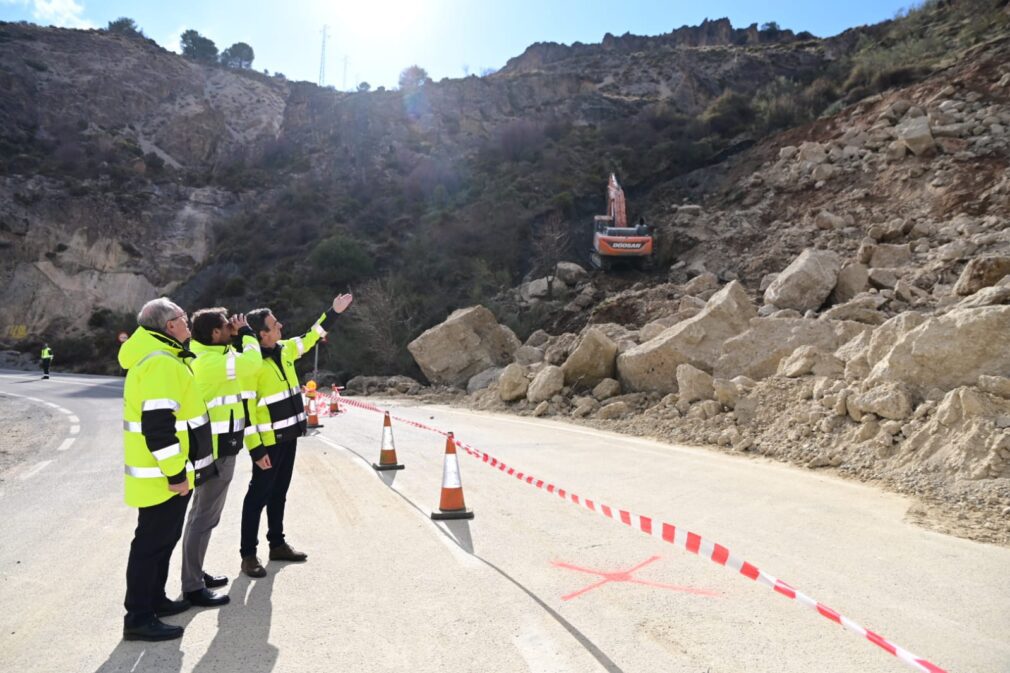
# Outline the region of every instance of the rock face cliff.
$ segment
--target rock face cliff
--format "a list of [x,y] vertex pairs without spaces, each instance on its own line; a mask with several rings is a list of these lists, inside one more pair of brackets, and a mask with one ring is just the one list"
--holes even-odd
[[[534,136],[550,121],[590,128],[631,118],[659,101],[694,115],[727,89],[750,91],[761,81],[812,72],[824,64],[823,51],[815,42],[793,47],[794,36],[734,30],[725,20],[655,38],[607,37],[601,45],[535,46],[494,76],[428,83],[419,91],[345,94],[255,73],[194,64],[145,40],[99,31],[75,31],[10,24],[0,26],[0,157],[0,299],[7,309],[0,318],[0,335],[87,336],[96,311],[131,312],[146,299],[176,290],[193,299],[207,298],[206,287],[244,270],[241,261],[221,264],[219,227],[246,212],[274,208],[285,191],[310,182],[341,198],[361,199],[360,189],[418,192],[423,199],[440,184],[454,190],[483,149],[520,122],[533,124]],[[384,209],[383,220],[407,216]],[[308,240],[294,244],[304,255]]]

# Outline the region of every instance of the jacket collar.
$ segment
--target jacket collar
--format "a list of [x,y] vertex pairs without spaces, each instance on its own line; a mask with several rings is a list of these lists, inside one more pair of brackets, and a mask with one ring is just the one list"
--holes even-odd
[[147,329],[151,336],[176,352],[177,356],[182,359],[194,358],[197,356],[183,344],[172,337],[160,331],[151,329]]

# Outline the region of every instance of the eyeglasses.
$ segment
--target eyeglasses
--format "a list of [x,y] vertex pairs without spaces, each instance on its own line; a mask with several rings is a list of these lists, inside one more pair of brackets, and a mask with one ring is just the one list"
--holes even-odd
[[169,320],[169,322],[181,319],[185,321],[187,325],[189,324],[189,320],[187,314],[183,313]]

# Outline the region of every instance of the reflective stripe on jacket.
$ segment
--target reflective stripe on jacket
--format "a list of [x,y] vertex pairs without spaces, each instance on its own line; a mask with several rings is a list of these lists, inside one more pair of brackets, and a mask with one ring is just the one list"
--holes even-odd
[[249,328],[243,328],[241,354],[229,345],[205,345],[194,340],[190,348],[196,356],[192,368],[198,386],[207,408],[210,419],[214,458],[236,455],[243,446],[247,421],[242,395],[242,379],[256,376],[262,363],[259,343]]
[[125,503],[135,507],[148,507],[164,502],[176,494],[168,488],[169,482],[178,483],[188,479],[191,487],[196,484],[196,471],[208,469],[213,463],[210,425],[206,407],[187,360],[194,357],[175,340],[158,332],[139,327],[119,350],[119,364],[128,371],[124,387],[124,471]]
[[[307,421],[294,363],[313,348],[320,338],[328,333],[323,325],[332,322],[336,315],[333,311],[327,311],[305,335],[279,341],[276,347],[279,354],[280,366],[274,356],[264,354],[262,366],[256,380],[256,400],[250,400],[250,413],[255,416],[257,431],[264,447],[292,440],[305,434]],[[257,458],[257,452],[253,450],[253,459]]]

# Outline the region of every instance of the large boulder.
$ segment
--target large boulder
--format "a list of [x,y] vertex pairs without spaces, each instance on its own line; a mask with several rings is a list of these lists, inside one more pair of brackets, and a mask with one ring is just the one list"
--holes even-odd
[[801,312],[818,309],[825,301],[836,285],[842,261],[837,254],[831,251],[807,249],[779,274],[764,293],[764,301],[781,309],[791,308]]
[[821,319],[830,320],[845,320],[877,325],[884,323],[887,319],[886,315],[877,309],[887,300],[877,295],[867,294],[830,308],[821,315]]
[[923,324],[927,319],[924,315],[914,312],[905,312],[890,319],[873,331],[866,353],[869,364],[873,366],[887,354],[901,338],[905,334]]
[[902,420],[912,415],[913,407],[913,397],[903,384],[891,382],[881,385],[862,393],[849,397],[846,402],[851,415],[858,417],[866,413],[873,413],[880,417],[895,420]]
[[868,288],[869,284],[869,271],[866,266],[857,262],[847,262],[840,268],[835,287],[831,295],[832,303],[840,304],[849,301]]
[[505,367],[498,380],[498,387],[499,395],[503,401],[509,402],[521,399],[525,397],[529,386],[529,381],[526,375],[525,369],[520,364],[512,363]]
[[523,345],[516,350],[514,356],[515,361],[521,365],[529,365],[536,364],[543,361],[545,356],[543,349],[527,345]]
[[520,294],[525,301],[548,298],[550,288],[556,295],[559,291],[559,287],[562,283],[555,283],[549,288],[548,279],[545,277],[535,279],[523,284],[520,288]]
[[714,399],[713,379],[711,375],[688,364],[682,364],[677,367],[676,374],[679,393],[679,401],[684,402],[689,402]]
[[867,325],[848,321],[816,320],[797,318],[756,318],[751,320],[747,330],[726,342],[713,372],[716,377],[729,379],[741,375],[757,380],[763,379],[775,374],[781,360],[790,355],[800,346],[814,346],[822,351],[830,353],[862,332],[871,328]]
[[1010,257],[1004,256],[986,256],[971,259],[964,269],[953,289],[954,294],[962,296],[972,295],[982,289],[994,285],[1010,273]]
[[777,373],[786,377],[795,378],[812,374],[816,376],[823,376],[836,379],[841,377],[844,372],[844,363],[833,354],[824,352],[813,346],[806,345],[798,348],[790,355],[780,361]]
[[615,396],[620,395],[621,391],[620,383],[614,379],[609,378],[602,381],[593,388],[592,395],[596,400],[601,401],[608,399]]
[[393,376],[355,376],[345,384],[345,393],[350,394],[370,395],[382,393],[417,394],[421,389],[421,385],[410,377],[399,375]]
[[935,142],[930,129],[929,122],[927,117],[906,118],[896,129],[898,141],[906,147],[909,151],[917,156],[927,155],[935,151]]
[[[917,327],[900,335],[890,349],[875,362],[871,361],[872,369],[867,379],[868,384],[891,381],[904,382],[920,394],[935,388],[947,391],[959,386],[975,385],[981,375],[1000,376],[1010,371],[1010,352],[1000,335],[1010,334],[1010,306],[990,306],[973,309],[956,309],[945,315],[928,319]],[[888,327],[887,322],[877,330]]]
[[564,384],[564,372],[560,366],[549,365],[540,371],[529,386],[527,393],[527,398],[531,403],[536,403],[548,400],[562,391]]
[[491,367],[503,366],[512,361],[514,352],[519,348],[520,342],[511,329],[498,323],[492,312],[480,305],[454,311],[446,321],[425,331],[408,345],[408,349],[426,378],[432,383],[460,387],[465,386],[471,377]]
[[676,392],[676,372],[679,365],[686,363],[710,372],[718,360],[725,342],[747,329],[752,318],[756,317],[756,310],[739,281],[732,281],[711,297],[700,313],[669,328],[653,339],[619,355],[617,359],[618,376],[625,390],[642,391]]
[[552,365],[561,365],[567,358],[572,349],[576,344],[579,335],[572,333],[565,333],[550,338],[545,347],[545,354],[544,361]]
[[910,244],[879,244],[874,247],[870,260],[870,267],[877,268],[894,268],[904,266],[911,262],[912,258],[912,253]]
[[565,385],[578,385],[590,389],[603,380],[614,376],[618,346],[603,331],[597,328],[589,328],[584,335],[580,343],[571,353],[562,365]]
[[501,367],[491,367],[475,375],[468,380],[466,388],[468,394],[473,394],[478,391],[488,388],[498,380],[503,370]]
[[617,353],[621,353],[639,344],[638,337],[638,332],[634,330],[629,330],[626,326],[616,323],[597,323],[587,327],[584,332],[590,329],[594,329],[599,331],[617,345]]
[[588,274],[586,270],[578,264],[570,262],[558,262],[556,269],[556,275],[557,279],[570,286],[575,286],[580,282],[588,279]]

